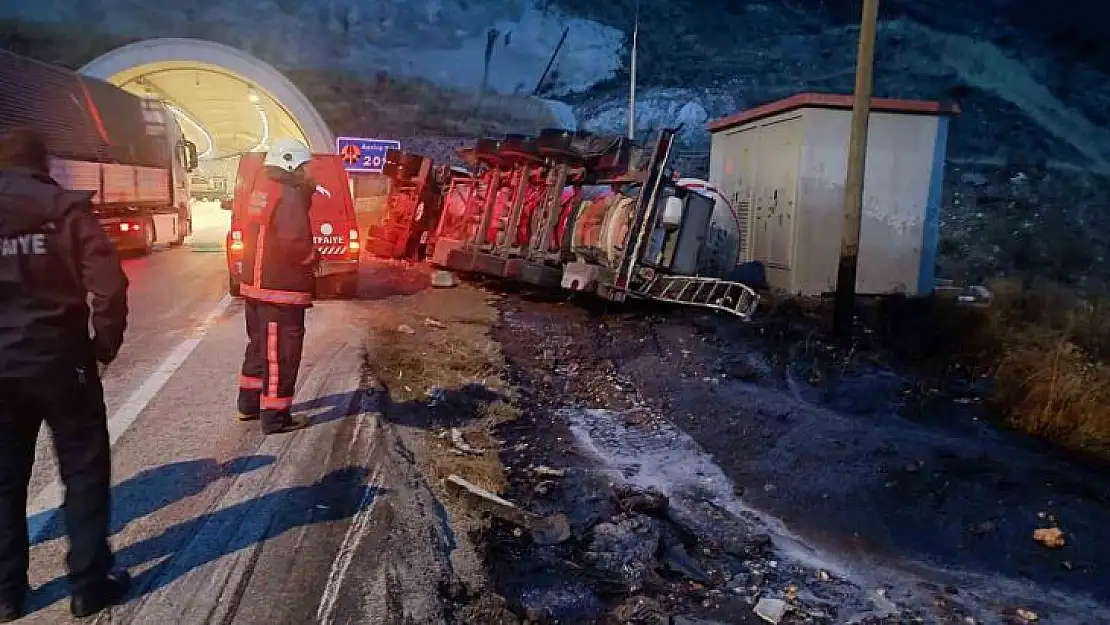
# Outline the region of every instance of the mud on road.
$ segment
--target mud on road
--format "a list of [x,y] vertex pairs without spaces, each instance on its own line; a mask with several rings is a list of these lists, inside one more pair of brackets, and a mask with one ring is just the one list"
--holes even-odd
[[[866,353],[841,354],[824,347],[810,330],[768,331],[696,311],[644,309],[600,313],[572,303],[551,302],[472,286],[430,290],[424,270],[380,271],[362,287],[375,302],[366,361],[368,376],[388,399],[384,412],[398,460],[430,496],[412,504],[415,517],[438,520],[435,574],[424,579],[441,594],[441,616],[429,622],[502,623],[1027,623],[1108,623],[1110,547],[1098,535],[1110,521],[1108,478],[1071,465],[1053,452],[986,425],[973,395],[932,396],[927,407],[915,401],[921,382]],[[1066,544],[1053,549],[1033,539],[1035,529],[1060,528]]]

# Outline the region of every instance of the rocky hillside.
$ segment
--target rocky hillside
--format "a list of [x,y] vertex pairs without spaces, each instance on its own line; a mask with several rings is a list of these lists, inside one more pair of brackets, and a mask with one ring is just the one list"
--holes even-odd
[[[0,39],[8,47],[14,36],[28,54],[76,66],[113,42],[145,37],[190,36],[217,40],[249,51],[290,73],[311,94],[327,92],[349,102],[379,101],[374,115],[342,102],[323,114],[346,131],[386,126],[400,135],[454,136],[521,129],[553,122],[598,130],[621,131],[626,125],[627,38],[635,0],[318,0],[184,0],[171,5],[132,0],[6,0],[0,12],[24,25]],[[946,198],[944,273],[976,279],[1000,273],[1036,271],[1071,281],[1102,273],[1110,243],[1110,229],[1105,227],[1110,151],[1110,47],[1101,42],[1110,24],[1110,7],[1082,0],[984,0],[954,4],[937,0],[883,0],[874,87],[880,96],[958,100],[965,113],[954,122],[950,140],[951,171]],[[805,90],[847,92],[852,89],[859,0],[642,0],[639,124],[642,130],[682,121],[692,130],[685,137],[686,151],[708,150],[703,121]],[[567,42],[540,90],[544,96],[571,105],[549,106],[468,94],[482,87],[503,94],[531,94],[565,30]],[[97,22],[100,33],[27,43],[27,20],[54,31]]]

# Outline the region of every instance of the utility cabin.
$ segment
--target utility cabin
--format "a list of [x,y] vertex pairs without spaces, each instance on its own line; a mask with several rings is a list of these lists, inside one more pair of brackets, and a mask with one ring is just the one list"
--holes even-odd
[[[710,182],[735,208],[741,222],[741,261],[763,263],[770,287],[796,295],[821,295],[835,292],[843,219],[852,105],[852,96],[804,93],[711,122]],[[862,295],[896,294],[923,297],[934,290],[942,184],[950,117],[959,114],[957,105],[926,101],[873,99],[870,113],[856,291]]]

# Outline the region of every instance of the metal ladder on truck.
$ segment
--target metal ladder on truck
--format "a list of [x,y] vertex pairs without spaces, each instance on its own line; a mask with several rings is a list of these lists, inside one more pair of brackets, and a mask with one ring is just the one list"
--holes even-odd
[[663,302],[703,307],[727,312],[748,321],[752,319],[761,298],[755,290],[743,284],[715,278],[665,275],[656,275],[632,291],[635,295]]

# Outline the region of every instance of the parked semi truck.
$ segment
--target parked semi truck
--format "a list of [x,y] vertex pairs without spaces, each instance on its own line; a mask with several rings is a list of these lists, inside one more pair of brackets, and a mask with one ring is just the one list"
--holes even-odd
[[0,50],[0,130],[17,127],[32,127],[43,134],[50,157],[52,177],[67,189],[94,191],[93,207],[104,229],[120,250],[149,253],[155,244],[180,245],[191,232],[192,222],[189,201],[189,173],[197,167],[197,147],[184,137],[171,110],[158,99],[139,97],[101,80]]

